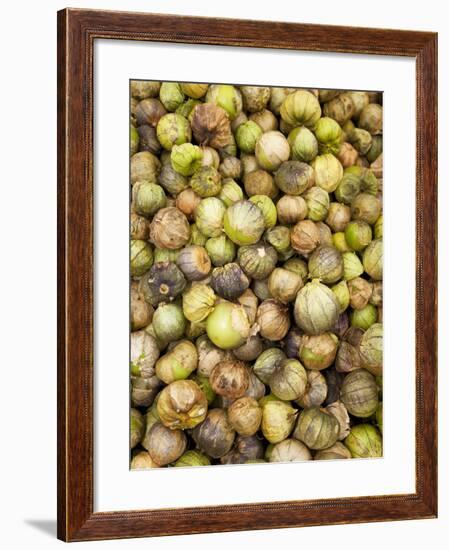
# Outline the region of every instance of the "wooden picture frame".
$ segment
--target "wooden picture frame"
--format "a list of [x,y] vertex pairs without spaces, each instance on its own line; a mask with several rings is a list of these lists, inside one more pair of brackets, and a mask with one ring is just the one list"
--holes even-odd
[[[276,528],[436,517],[437,511],[437,282],[436,278],[437,226],[437,33],[207,18],[135,13],[66,9],[58,12],[58,538],[67,541],[88,540]],[[416,145],[416,483],[416,492],[411,494],[186,508],[116,512],[94,512],[93,447],[94,435],[93,344],[93,45],[96,39],[150,41],[348,53],[411,57],[416,59],[417,140]]]

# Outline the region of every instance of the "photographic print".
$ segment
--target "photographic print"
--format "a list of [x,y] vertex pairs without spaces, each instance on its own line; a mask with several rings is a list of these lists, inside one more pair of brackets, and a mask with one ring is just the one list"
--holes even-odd
[[[432,518],[437,516],[437,273],[436,269],[437,159],[437,34],[433,32],[72,9],[58,11],[58,538],[68,541],[157,536]],[[383,214],[387,220],[386,248],[383,252]],[[383,195],[383,158],[389,167]],[[383,150],[383,132],[395,147]],[[397,310],[402,315],[399,323],[387,322]],[[270,65],[269,80],[258,71]]]
[[130,84],[130,341],[131,359],[130,464],[133,469],[382,457],[382,92],[132,80]]

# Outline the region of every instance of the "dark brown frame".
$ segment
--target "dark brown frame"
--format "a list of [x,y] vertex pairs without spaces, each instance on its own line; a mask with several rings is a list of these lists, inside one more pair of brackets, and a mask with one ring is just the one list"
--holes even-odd
[[[66,9],[58,12],[58,538],[68,541],[259,529],[437,517],[437,355],[437,286],[436,265],[437,241],[437,34],[428,32],[358,28],[134,13]],[[272,48],[283,50],[299,50],[408,56],[416,59],[417,125],[416,195],[417,199],[416,220],[417,285],[416,294],[416,493],[410,494],[190,508],[93,513],[93,211],[93,43],[97,38]]]

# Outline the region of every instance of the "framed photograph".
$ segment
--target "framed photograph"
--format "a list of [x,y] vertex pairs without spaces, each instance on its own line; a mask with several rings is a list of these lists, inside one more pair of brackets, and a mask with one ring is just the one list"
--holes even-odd
[[437,511],[437,278],[436,274],[437,172],[437,37],[436,33],[71,9],[58,11],[58,538],[73,541],[276,528],[436,517]]

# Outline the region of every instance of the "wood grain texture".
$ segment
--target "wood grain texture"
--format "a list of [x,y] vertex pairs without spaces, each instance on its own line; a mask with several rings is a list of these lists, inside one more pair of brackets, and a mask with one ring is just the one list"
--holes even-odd
[[[436,358],[437,332],[436,228],[437,216],[437,37],[434,33],[223,19],[69,9],[58,12],[58,537],[67,541],[258,529],[435,517],[437,513],[437,429],[436,418],[437,362]],[[405,495],[187,508],[101,513],[93,513],[93,179],[92,175],[93,133],[93,42],[97,38],[154,41],[301,50],[410,56],[416,58],[417,78],[417,196],[416,352],[416,493]]]

